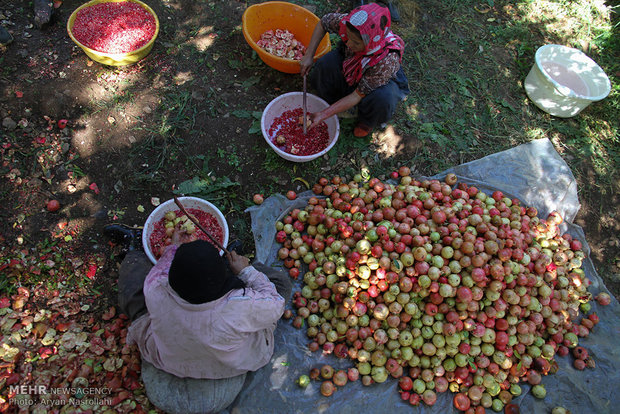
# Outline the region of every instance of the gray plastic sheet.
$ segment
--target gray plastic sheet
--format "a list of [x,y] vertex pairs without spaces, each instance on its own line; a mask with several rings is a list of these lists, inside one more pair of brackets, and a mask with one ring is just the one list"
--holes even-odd
[[[273,357],[268,365],[248,375],[242,391],[229,409],[229,413],[356,413],[459,413],[452,405],[453,394],[449,392],[439,394],[437,402],[433,407],[422,405],[415,407],[400,399],[397,380],[392,378],[384,383],[364,387],[359,380],[340,388],[330,397],[324,397],[319,393],[320,381],[311,381],[311,385],[302,390],[294,381],[312,368],[326,364],[345,369],[354,365],[352,361],[308,350],[305,329],[295,329],[290,321],[280,320],[275,333],[275,347]],[[576,181],[569,168],[548,139],[541,139],[446,170],[431,178],[443,178],[449,172],[455,173],[461,181],[475,185],[489,194],[496,189],[519,199],[526,205],[537,207],[540,217],[544,218],[555,209],[566,219],[562,229],[583,241],[585,252],[589,253],[583,228],[571,223],[579,210]],[[542,377],[548,394],[541,400],[530,395],[530,387],[522,383],[523,394],[512,402],[520,406],[522,413],[550,413],[553,407],[562,406],[571,410],[573,414],[592,413],[620,413],[620,304],[612,297],[612,304],[603,308],[593,301],[592,308],[600,317],[601,322],[595,327],[589,337],[580,339],[580,344],[588,349],[596,363],[596,368],[579,371],[572,367],[572,357],[555,357],[560,368],[557,374]],[[262,205],[249,207],[256,246],[256,260],[269,265],[280,266],[276,253],[279,247],[275,240],[275,222],[293,208],[305,206],[312,193],[307,191],[292,202],[279,194],[269,197]],[[588,257],[584,262],[584,271],[592,283],[590,290],[594,295],[607,290]],[[294,290],[302,288],[300,279]]]

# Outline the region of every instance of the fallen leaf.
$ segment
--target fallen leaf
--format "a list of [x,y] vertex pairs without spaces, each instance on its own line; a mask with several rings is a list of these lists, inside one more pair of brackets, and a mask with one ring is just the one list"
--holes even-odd
[[0,357],[6,362],[15,362],[16,360],[19,356],[20,352],[19,348],[15,347],[11,347],[11,346],[5,343],[4,343],[0,349]]
[[116,391],[118,389],[122,387],[122,382],[119,376],[115,376],[105,384],[107,389],[108,388],[112,390],[112,391]]
[[71,387],[77,389],[76,394],[76,396],[84,396],[84,392],[83,389],[89,387],[89,380],[86,378],[81,376],[77,376],[71,383]]
[[54,348],[50,347],[43,347],[39,349],[39,354],[41,358],[41,359],[45,359],[56,353],[55,346]]
[[101,355],[105,352],[103,340],[98,336],[95,336],[91,339],[89,348],[91,352],[95,353],[97,355]]
[[114,306],[113,306],[109,308],[109,310],[102,315],[102,319],[107,321],[108,320],[112,319],[116,314],[116,310]]
[[129,391],[120,391],[118,395],[113,398],[111,402],[111,406],[115,406],[119,404],[126,399],[130,397],[131,393],[130,395]]
[[131,391],[141,388],[141,384],[134,378],[128,377],[126,377],[124,383],[125,388],[130,390]]
[[18,98],[22,98],[23,96],[23,92],[19,91],[17,91],[16,90],[15,95]]
[[303,183],[306,187],[308,189],[310,188],[309,183],[307,181],[300,177],[295,177],[292,181],[292,182],[299,181]]
[[478,12],[482,14],[485,14],[489,12],[490,10],[491,12],[491,8],[489,7],[485,9],[480,9],[476,6],[474,6],[474,9]]
[[107,358],[103,365],[104,369],[109,372],[113,372],[121,368],[121,367],[123,363],[122,359],[121,359],[117,357],[109,357],[111,358]]
[[8,319],[4,319],[0,328],[2,331],[3,332],[9,332],[12,328],[17,322],[17,320],[12,318],[6,318]]
[[61,346],[67,350],[70,350],[76,347],[77,343],[77,338],[75,334],[71,332],[65,332],[60,339],[60,346]]
[[18,373],[14,372],[7,377],[6,381],[6,385],[11,385],[15,384],[19,382],[21,377],[20,376]]
[[106,349],[114,351],[116,350],[116,339],[118,339],[114,336],[109,336],[111,337],[107,337],[105,342],[106,348]]
[[56,325],[55,329],[60,332],[65,332],[71,327],[72,323],[60,323]]
[[88,334],[85,332],[80,332],[75,336],[77,336],[76,343],[76,349],[80,354],[84,352],[85,350],[89,348],[90,343]]
[[99,194],[100,191],[96,183],[95,184],[94,182],[89,185],[89,189],[91,189],[95,194]]
[[22,309],[26,302],[27,302],[27,298],[23,296],[20,295],[15,298],[13,302],[13,308],[14,310],[18,310]]
[[55,329],[49,328],[46,332],[44,336],[41,340],[41,342],[44,346],[48,346],[54,343],[55,341],[56,332]]
[[35,333],[35,337],[43,337],[48,329],[48,325],[40,322],[34,325],[33,332]]

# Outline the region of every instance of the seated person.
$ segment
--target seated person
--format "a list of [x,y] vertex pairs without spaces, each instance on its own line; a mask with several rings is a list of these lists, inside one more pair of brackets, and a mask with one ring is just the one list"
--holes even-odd
[[[119,269],[119,300],[121,310],[131,318],[127,342],[137,344],[143,360],[161,370],[180,378],[187,378],[215,380],[243,375],[249,371],[255,371],[268,363],[273,353],[274,345],[274,332],[292,288],[290,278],[284,273],[260,264],[250,265],[247,258],[231,251],[225,255],[229,265],[210,242],[195,239],[176,228],[171,241],[154,267],[143,252],[131,247]],[[135,247],[139,238],[133,231],[118,225],[106,227],[106,234],[127,241]]]
[[[300,72],[302,76],[309,75],[310,84],[330,106],[322,111],[310,115],[311,127],[336,114],[346,114],[348,110],[357,106],[357,122],[353,132],[356,137],[366,137],[372,129],[385,123],[391,119],[399,102],[404,99],[409,92],[408,81],[401,66],[404,48],[404,41],[391,31],[391,18],[389,9],[383,4],[372,3],[357,7],[348,14],[330,13],[323,16],[315,28],[305,54],[300,63]],[[339,47],[321,58],[314,64],[314,56],[320,42],[326,33],[337,33],[341,40]]]

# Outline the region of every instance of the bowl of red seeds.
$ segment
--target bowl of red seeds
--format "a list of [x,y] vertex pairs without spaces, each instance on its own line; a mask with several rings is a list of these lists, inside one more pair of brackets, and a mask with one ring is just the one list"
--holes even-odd
[[[339,134],[339,119],[334,115],[319,124],[307,129],[306,134],[303,133],[303,92],[291,92],[279,96],[269,103],[263,112],[261,120],[261,127],[263,135],[268,144],[278,155],[287,160],[297,162],[305,162],[313,160],[328,152],[337,142]],[[312,113],[321,111],[329,106],[327,102],[315,95],[307,93],[307,112]]]
[[76,9],[71,15],[67,23],[67,30],[70,37],[92,60],[106,65],[117,66],[129,65],[143,59],[151,50],[159,31],[159,21],[155,12],[146,4],[138,0],[91,0]]
[[[166,246],[171,243],[172,227],[180,227],[194,238],[205,240],[213,244],[206,234],[196,227],[186,218],[172,198],[160,205],[150,214],[145,223],[142,235],[142,242],[144,251],[153,264],[157,262]],[[177,197],[188,213],[195,217],[202,226],[223,246],[228,245],[229,233],[228,226],[224,216],[216,206],[205,200],[195,197]]]

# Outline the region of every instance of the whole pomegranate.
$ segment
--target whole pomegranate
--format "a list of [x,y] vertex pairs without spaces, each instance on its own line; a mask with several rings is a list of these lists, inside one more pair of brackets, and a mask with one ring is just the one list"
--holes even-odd
[[60,204],[58,200],[52,199],[46,203],[46,207],[49,212],[55,212],[60,209]]

